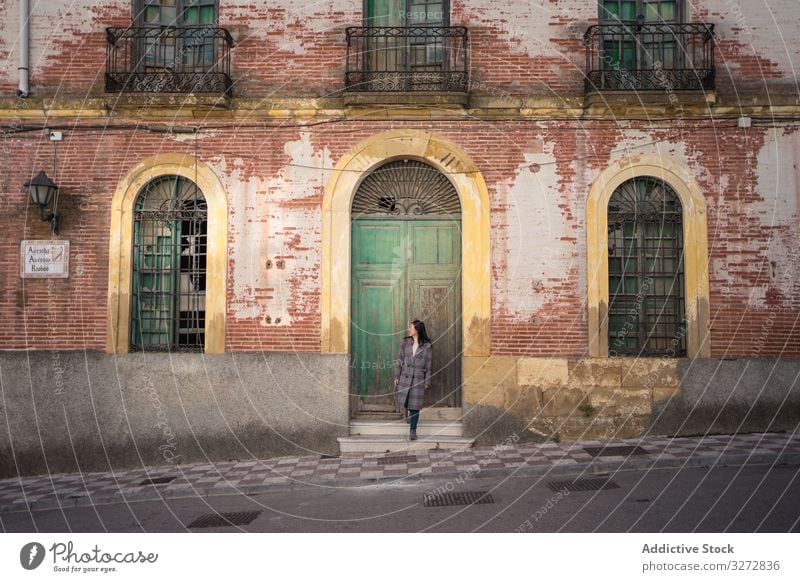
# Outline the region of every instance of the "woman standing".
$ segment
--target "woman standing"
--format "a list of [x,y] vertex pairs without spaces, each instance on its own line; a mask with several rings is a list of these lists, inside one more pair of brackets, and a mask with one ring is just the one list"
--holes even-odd
[[409,324],[408,335],[401,340],[395,367],[394,381],[396,389],[396,400],[398,407],[404,406],[410,416],[406,422],[410,422],[410,440],[417,440],[416,432],[419,416],[419,412],[423,405],[425,391],[430,386],[432,354],[432,345],[426,332],[424,323],[416,319]]

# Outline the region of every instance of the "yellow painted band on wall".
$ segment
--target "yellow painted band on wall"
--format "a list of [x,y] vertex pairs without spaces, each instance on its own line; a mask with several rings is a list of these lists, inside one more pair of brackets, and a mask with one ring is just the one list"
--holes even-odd
[[207,203],[208,213],[205,319],[205,353],[223,353],[225,348],[227,257],[227,225],[228,219],[227,198],[221,182],[211,169],[191,156],[179,154],[163,154],[146,159],[131,170],[120,182],[112,198],[110,238],[109,245],[108,323],[107,348],[108,353],[124,353],[130,350],[130,319],[132,284],[133,214],[135,200],[146,184],[157,177],[167,175],[178,175],[195,182],[202,192]]
[[608,206],[611,195],[625,181],[642,176],[651,176],[664,181],[672,187],[679,196],[683,211],[685,297],[687,332],[687,357],[710,357],[708,255],[707,218],[706,203],[699,186],[688,170],[674,160],[664,156],[638,155],[621,159],[602,172],[591,186],[586,208],[589,354],[593,357],[608,357],[608,306],[609,302],[608,247]]
[[459,194],[462,217],[462,283],[463,347],[465,356],[488,356],[490,352],[490,290],[491,284],[489,202],[488,191],[481,173],[466,153],[449,140],[421,130],[391,130],[371,137],[356,145],[339,160],[325,186],[322,219],[322,288],[321,297],[322,353],[349,353],[350,310],[351,204],[359,183],[377,166],[396,159],[413,159],[429,163],[448,176]]

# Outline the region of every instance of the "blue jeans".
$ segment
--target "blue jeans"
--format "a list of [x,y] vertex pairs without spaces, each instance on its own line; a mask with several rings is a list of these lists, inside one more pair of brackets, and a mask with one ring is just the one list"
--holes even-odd
[[[419,410],[409,410],[410,416],[410,430],[416,431],[417,426],[419,418]],[[408,393],[405,402],[406,409],[408,403],[409,397]]]

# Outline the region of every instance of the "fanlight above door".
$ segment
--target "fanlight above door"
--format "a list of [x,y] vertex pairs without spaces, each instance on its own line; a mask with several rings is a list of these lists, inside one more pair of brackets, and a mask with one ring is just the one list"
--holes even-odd
[[454,215],[460,214],[460,202],[455,188],[447,177],[431,165],[413,160],[399,160],[388,163],[373,170],[363,181],[357,191],[352,204],[352,217],[357,218],[366,215],[395,216]]

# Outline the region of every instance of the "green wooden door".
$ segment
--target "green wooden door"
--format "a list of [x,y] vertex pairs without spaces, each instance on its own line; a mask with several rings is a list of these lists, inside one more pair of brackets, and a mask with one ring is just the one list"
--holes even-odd
[[368,218],[352,220],[352,267],[351,306],[352,379],[360,411],[385,411],[394,409],[393,373],[397,347],[411,320],[416,318],[425,322],[429,336],[434,343],[431,387],[426,394],[426,406],[460,406],[461,300],[461,249],[460,222],[449,219]]

